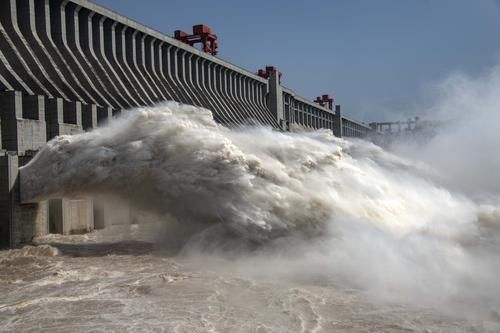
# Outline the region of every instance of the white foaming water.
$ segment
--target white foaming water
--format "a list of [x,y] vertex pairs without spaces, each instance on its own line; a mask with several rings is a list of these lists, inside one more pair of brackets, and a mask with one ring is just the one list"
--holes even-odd
[[[26,200],[39,200],[50,197],[108,194],[118,196],[136,208],[153,212],[161,219],[175,220],[179,225],[196,225],[196,230],[186,242],[190,250],[201,242],[204,250],[223,239],[264,245],[245,255],[240,253],[235,267],[243,273],[305,279],[330,278],[365,290],[383,299],[416,302],[420,304],[453,307],[453,312],[474,306],[470,312],[489,316],[498,312],[500,293],[497,287],[500,265],[497,254],[500,210],[495,206],[484,206],[435,184],[433,170],[395,156],[368,142],[336,138],[327,131],[300,133],[280,133],[267,128],[252,127],[234,130],[216,125],[209,111],[175,103],[166,103],[156,107],[133,110],[107,126],[84,134],[59,137],[49,142],[21,172],[22,197]],[[215,253],[228,253],[236,246],[234,242]]]

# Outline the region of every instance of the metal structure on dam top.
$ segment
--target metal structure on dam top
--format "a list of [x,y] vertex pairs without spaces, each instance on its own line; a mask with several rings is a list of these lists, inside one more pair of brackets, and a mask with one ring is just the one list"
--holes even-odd
[[[169,100],[205,107],[212,110],[216,121],[228,126],[236,126],[256,122],[286,131],[294,124],[310,128],[328,128],[337,136],[361,137],[372,130],[368,125],[343,116],[338,105],[333,111],[333,101],[326,95],[314,102],[298,96],[292,90],[281,85],[279,71],[273,67],[268,67],[257,75],[215,57],[217,47],[216,36],[204,26],[196,26],[191,37],[181,31],[176,33],[177,39],[167,36],[86,0],[1,0],[0,6],[0,246],[14,246],[31,241],[32,237],[50,232],[73,233],[103,227],[107,207],[97,207],[90,199],[72,200],[63,198],[32,204],[20,204],[18,168],[29,161],[46,142],[57,135],[78,133],[95,128],[122,110]],[[194,42],[202,42],[206,53],[192,46]]]

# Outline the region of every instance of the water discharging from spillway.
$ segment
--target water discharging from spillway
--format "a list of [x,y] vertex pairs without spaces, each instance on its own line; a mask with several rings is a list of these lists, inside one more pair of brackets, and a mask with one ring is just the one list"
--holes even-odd
[[229,129],[216,124],[209,111],[175,103],[167,103],[155,107],[133,110],[105,127],[79,135],[58,137],[47,144],[21,172],[23,200],[38,200],[49,197],[104,194],[119,197],[135,208],[154,213],[159,220],[174,221],[178,225],[197,226],[185,237],[183,248],[186,252],[208,251],[213,255],[236,255],[240,269],[250,274],[258,266],[258,274],[268,274],[278,279],[288,276],[307,278],[332,278],[363,289],[378,298],[430,305],[468,308],[467,312],[498,313],[500,264],[498,257],[500,229],[500,211],[495,204],[483,204],[437,184],[434,170],[394,155],[366,141],[338,139],[326,131],[283,133],[256,127]]

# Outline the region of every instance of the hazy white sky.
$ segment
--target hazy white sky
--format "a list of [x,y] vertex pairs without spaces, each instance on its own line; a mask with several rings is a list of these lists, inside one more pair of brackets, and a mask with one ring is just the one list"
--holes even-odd
[[219,37],[219,57],[253,71],[266,65],[275,65],[283,72],[285,85],[307,98],[326,93],[332,94],[347,114],[365,121],[402,118],[419,114],[420,109],[428,103],[432,93],[431,83],[439,82],[453,73],[462,72],[473,76],[482,74],[500,62],[500,0],[296,0],[280,1],[258,0],[247,1],[239,0],[168,0],[94,0],[98,3],[169,35],[176,29],[190,31],[192,24],[209,24]]

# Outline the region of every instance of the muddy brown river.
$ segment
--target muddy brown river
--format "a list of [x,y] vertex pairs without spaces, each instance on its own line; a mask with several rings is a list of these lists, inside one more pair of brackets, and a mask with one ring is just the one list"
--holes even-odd
[[499,332],[500,326],[493,316],[488,319],[466,319],[433,309],[402,304],[374,301],[361,290],[349,288],[336,283],[335,279],[273,279],[268,276],[249,275],[236,267],[236,263],[229,259],[204,258],[199,256],[173,254],[154,245],[138,226],[112,228],[86,235],[72,236],[51,235],[37,239],[37,246],[0,252],[0,331],[5,332],[250,332]]

